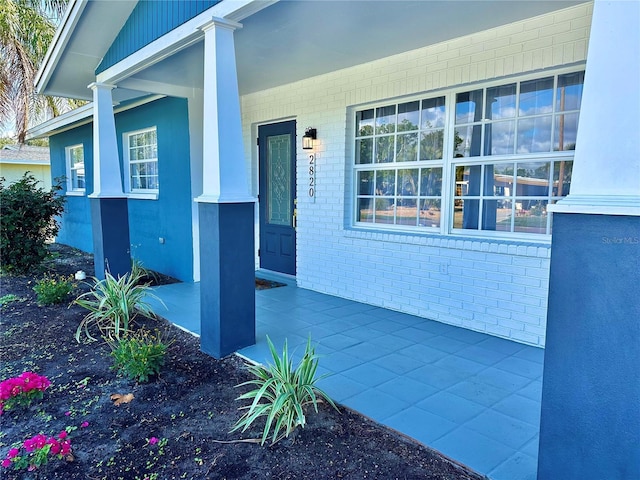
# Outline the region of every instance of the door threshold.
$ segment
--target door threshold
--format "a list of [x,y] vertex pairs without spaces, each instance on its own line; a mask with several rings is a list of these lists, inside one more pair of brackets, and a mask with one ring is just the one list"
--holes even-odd
[[289,284],[297,285],[297,278],[296,276],[266,269],[260,268],[255,271],[256,275],[263,277],[268,280],[274,280]]

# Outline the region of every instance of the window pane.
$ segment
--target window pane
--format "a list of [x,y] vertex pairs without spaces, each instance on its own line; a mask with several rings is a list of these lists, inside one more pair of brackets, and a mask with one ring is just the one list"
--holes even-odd
[[373,108],[368,110],[362,111],[356,113],[356,131],[358,136],[366,136],[373,135],[373,130],[374,112]]
[[[573,161],[558,161],[554,163],[554,174],[553,178],[554,182],[552,196],[567,196],[570,192],[570,188],[572,172]],[[562,177],[562,182],[559,181]]]
[[397,136],[396,151],[396,162],[417,161],[417,150],[418,136],[417,132],[415,133],[405,134]]
[[470,125],[465,127],[456,127],[454,134],[454,157],[458,158],[461,157],[465,157],[480,156],[481,137],[481,125]]
[[556,111],[578,110],[580,108],[584,79],[584,72],[576,72],[570,74],[560,75],[558,78],[558,88],[556,96]]
[[399,196],[417,196],[418,192],[418,169],[404,169],[398,171],[398,182],[399,186],[398,193]]
[[385,136],[376,138],[376,163],[388,163],[394,161],[394,136]]
[[407,103],[398,105],[398,132],[406,131],[417,130],[419,122],[419,102],[417,101]]
[[483,203],[483,211],[482,215],[483,219],[482,224],[482,230],[493,231],[502,231],[511,232],[512,206],[512,200],[485,200]]
[[373,138],[368,138],[366,139],[360,139],[356,140],[356,149],[355,151],[356,155],[355,162],[357,164],[367,164],[372,163],[373,159]]
[[374,181],[373,183],[374,175],[374,171],[359,171],[358,174],[358,195],[374,195]]
[[514,167],[512,163],[507,164],[485,165],[485,173],[484,194],[490,196],[511,196],[514,194],[513,183],[513,177]]
[[516,83],[513,84],[489,88],[488,87],[486,97],[486,118],[495,120],[515,117],[516,109]]
[[546,234],[547,216],[547,200],[541,200],[516,199],[516,208],[518,213],[514,221],[515,226],[514,231],[517,232],[541,234]]
[[515,145],[515,121],[502,121],[485,125],[485,155],[498,155],[513,154]]
[[421,168],[420,193],[421,196],[441,196],[442,188],[442,168]]
[[551,142],[551,116],[545,116],[519,120],[518,124],[517,153],[521,154],[525,153],[546,152],[550,152]]
[[441,215],[440,200],[430,199],[424,199],[420,201],[419,222],[419,226],[432,227],[440,227]]
[[556,116],[556,119],[554,135],[554,151],[564,151],[575,150],[579,113],[574,113],[572,114],[564,114]]
[[444,129],[435,130],[421,133],[420,146],[420,160],[435,160],[443,158],[443,147]]
[[516,195],[521,196],[549,196],[549,170],[550,166],[549,162],[533,162],[531,163],[517,163],[516,190]]
[[380,134],[391,133],[395,132],[396,118],[396,109],[395,105],[391,105],[393,106],[380,107],[376,109],[376,134]]
[[394,203],[393,199],[389,199],[377,198],[375,201],[375,223],[394,224]]
[[471,200],[460,200],[456,201],[456,206],[454,212],[454,223],[453,221],[454,228],[463,229],[478,229],[478,222],[479,204],[480,200],[473,199]]
[[373,199],[364,199],[360,198],[362,199],[358,199],[358,217],[357,221],[362,222],[373,222]]
[[548,113],[552,112],[553,98],[553,85],[554,81],[553,77],[543,79],[521,82],[520,96],[519,115],[524,116]]
[[417,226],[417,213],[418,212],[416,199],[408,199],[399,199],[397,203],[396,214],[396,224],[401,225]]
[[480,121],[482,118],[482,106],[483,90],[476,90],[469,92],[461,93],[457,94],[456,101],[456,114],[455,123],[458,124],[468,123]]
[[422,101],[422,121],[421,128],[425,129],[432,128],[443,128],[445,124],[445,97],[439,97],[431,99],[426,99]]
[[376,195],[385,196],[391,196],[395,195],[395,170],[381,170],[376,172]]

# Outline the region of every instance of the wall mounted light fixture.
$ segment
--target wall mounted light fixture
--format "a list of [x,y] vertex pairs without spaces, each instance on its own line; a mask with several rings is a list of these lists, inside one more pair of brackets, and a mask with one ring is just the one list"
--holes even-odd
[[302,148],[305,150],[310,150],[314,148],[314,141],[317,137],[317,129],[309,127],[305,130],[305,134],[302,138]]

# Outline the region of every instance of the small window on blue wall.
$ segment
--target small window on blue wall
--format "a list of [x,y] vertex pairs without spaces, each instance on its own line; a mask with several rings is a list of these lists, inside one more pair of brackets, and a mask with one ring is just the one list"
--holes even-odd
[[124,134],[124,154],[126,167],[128,174],[125,181],[127,191],[133,193],[158,193],[159,188],[158,165],[157,138],[156,127],[146,129]]
[[67,188],[67,194],[84,194],[85,190],[85,176],[84,153],[83,144],[65,147],[66,168]]

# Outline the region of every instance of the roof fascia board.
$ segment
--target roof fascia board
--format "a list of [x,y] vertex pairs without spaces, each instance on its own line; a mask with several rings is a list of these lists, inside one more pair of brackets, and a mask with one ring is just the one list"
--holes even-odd
[[[27,140],[47,137],[67,131],[92,122],[93,120],[93,102],[92,102],[57,117],[55,117],[39,125],[32,128],[27,131]],[[149,95],[127,104],[114,106],[114,114],[126,111],[157,100],[166,97],[166,95]]]
[[36,92],[40,94],[43,92],[55,69],[68,42],[73,31],[79,20],[81,15],[85,8],[88,0],[70,0],[70,3],[56,32],[50,46],[36,75],[34,83],[36,88]]
[[51,162],[43,160],[33,160],[25,159],[21,160],[13,159],[6,159],[0,158],[0,163],[4,164],[19,165],[45,166],[49,166]]
[[116,84],[126,78],[200,41],[204,35],[200,28],[214,17],[227,19],[235,21],[241,20],[275,3],[280,0],[226,0],[214,6],[179,26],[97,75],[96,81],[102,83],[109,83]]

